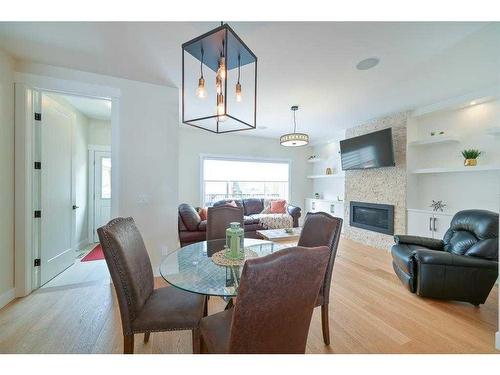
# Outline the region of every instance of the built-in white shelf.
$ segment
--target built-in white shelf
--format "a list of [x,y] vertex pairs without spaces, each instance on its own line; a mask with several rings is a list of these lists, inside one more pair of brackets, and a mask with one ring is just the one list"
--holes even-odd
[[322,161],[322,159],[320,158],[315,158],[311,159],[308,159],[307,162],[310,163],[318,163]]
[[344,204],[344,200],[341,201],[337,200],[332,200],[316,198],[306,198],[306,200],[312,200],[326,203],[335,204]]
[[437,135],[435,136],[430,137],[423,139],[410,142],[409,143],[410,145],[415,146],[422,146],[436,144],[454,143],[458,143],[459,141],[458,137],[453,136],[449,136]]
[[311,175],[307,176],[308,179],[312,179],[329,178],[340,178],[345,176],[345,174],[338,173],[336,174],[331,174],[315,175]]
[[500,126],[496,127],[492,127],[486,130],[486,133],[490,135],[500,135]]
[[443,173],[466,172],[470,172],[493,171],[500,171],[500,166],[496,165],[483,165],[485,166],[480,166],[468,167],[464,166],[450,167],[426,168],[422,169],[416,169],[411,171],[410,173],[415,174],[426,174]]

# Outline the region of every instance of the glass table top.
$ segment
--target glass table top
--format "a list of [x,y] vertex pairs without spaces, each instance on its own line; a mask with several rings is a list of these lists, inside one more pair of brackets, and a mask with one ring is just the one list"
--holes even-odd
[[[162,262],[160,266],[160,274],[168,283],[178,288],[191,292],[208,295],[227,297],[233,297],[237,295],[237,290],[243,266],[221,266],[214,263],[211,258],[213,254],[223,249],[225,243],[225,239],[195,243],[181,248],[169,254]],[[279,250],[278,246],[272,242],[261,240],[244,238],[244,248],[248,248],[255,252],[259,257],[267,255]]]

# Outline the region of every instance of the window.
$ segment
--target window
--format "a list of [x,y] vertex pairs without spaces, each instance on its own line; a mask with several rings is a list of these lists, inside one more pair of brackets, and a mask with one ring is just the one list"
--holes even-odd
[[288,200],[289,186],[289,163],[285,162],[240,160],[232,160],[217,158],[204,158],[202,161],[203,183],[202,181],[203,197],[203,204],[208,207],[214,202],[223,199],[264,198],[278,198]]
[[110,199],[111,197],[111,158],[109,157],[102,157],[101,160],[101,199]]

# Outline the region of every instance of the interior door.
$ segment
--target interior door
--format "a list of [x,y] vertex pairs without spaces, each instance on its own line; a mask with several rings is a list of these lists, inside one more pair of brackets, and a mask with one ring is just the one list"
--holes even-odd
[[101,226],[105,225],[110,219],[111,215],[111,152],[107,151],[95,151],[94,156],[95,167],[94,168],[94,229],[93,227],[94,242],[99,242],[96,230]]
[[72,146],[75,120],[72,113],[46,95],[42,95],[41,151],[41,192],[40,205],[41,209],[40,238],[41,286],[73,264],[76,255],[73,249],[73,241],[76,216],[73,209],[74,179],[72,164]]

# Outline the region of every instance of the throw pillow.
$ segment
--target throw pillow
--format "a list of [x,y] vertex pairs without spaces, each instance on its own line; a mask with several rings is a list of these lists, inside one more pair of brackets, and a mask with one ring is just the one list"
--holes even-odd
[[284,200],[273,200],[275,201],[271,201],[270,211],[272,211],[269,213],[276,214],[282,214],[286,213],[286,201]]
[[230,201],[232,202],[227,203],[227,205],[234,207],[238,207],[238,206],[235,201]]
[[208,214],[208,208],[206,207],[202,208],[200,208],[199,213],[200,217],[202,221],[207,220]]

